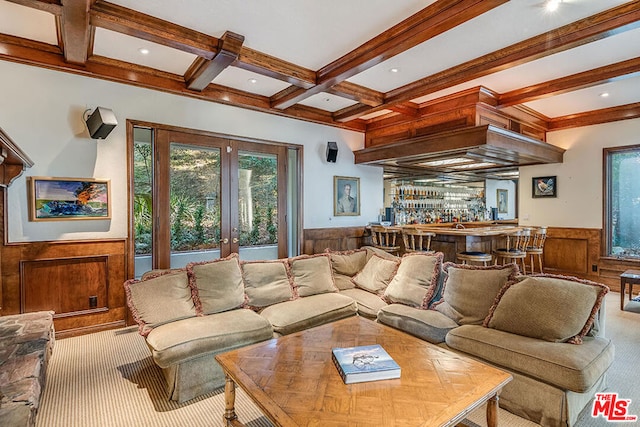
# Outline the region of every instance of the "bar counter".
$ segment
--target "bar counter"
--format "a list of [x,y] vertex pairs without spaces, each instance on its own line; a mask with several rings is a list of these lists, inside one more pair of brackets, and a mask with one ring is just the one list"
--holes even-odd
[[505,245],[505,239],[504,235],[518,230],[517,220],[510,221],[495,221],[460,223],[428,224],[422,224],[406,225],[401,227],[414,228],[432,232],[436,234],[432,239],[431,249],[436,251],[443,252],[445,261],[456,261],[456,253],[464,251],[477,251],[489,253],[496,249]]

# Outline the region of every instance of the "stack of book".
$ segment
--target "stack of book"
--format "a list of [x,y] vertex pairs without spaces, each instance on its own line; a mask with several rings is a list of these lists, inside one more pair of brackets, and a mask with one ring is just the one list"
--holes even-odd
[[376,344],[374,345],[332,349],[332,358],[345,384],[388,379],[400,378],[401,371],[400,367],[380,345]]

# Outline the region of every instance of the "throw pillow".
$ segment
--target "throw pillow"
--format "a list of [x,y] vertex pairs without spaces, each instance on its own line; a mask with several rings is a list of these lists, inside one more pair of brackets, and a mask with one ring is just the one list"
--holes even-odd
[[434,253],[425,253],[416,252],[405,254],[402,258],[397,273],[383,294],[388,303],[399,303],[419,308],[426,309],[436,293],[444,256],[442,252]]
[[448,262],[443,265],[444,279],[442,298],[433,304],[433,308],[450,318],[460,325],[473,324],[481,325],[489,312],[496,297],[504,285],[515,278],[519,271],[516,264],[512,264],[488,266],[477,266]]
[[238,254],[234,253],[225,258],[210,261],[189,263],[186,268],[189,276],[189,282],[194,292],[194,301],[198,315],[204,315],[222,312],[242,306],[245,302],[244,286],[240,267]]
[[508,283],[501,291],[484,323],[485,326],[507,332],[553,342],[566,342],[580,344],[592,325],[603,298],[610,288],[602,284],[572,277],[544,274],[532,275],[534,276],[520,277]]
[[264,307],[281,302],[293,299],[293,295],[287,260],[275,260],[271,261],[246,261],[241,263],[242,274],[244,283],[248,306],[255,309]]
[[124,286],[128,305],[134,319],[139,324],[139,333],[145,337],[156,327],[173,321],[196,316],[195,304],[192,298],[192,291],[189,285],[187,273],[183,270],[173,271],[145,275],[144,279],[140,280],[132,279],[125,282]]
[[377,255],[373,255],[369,260],[361,271],[352,278],[352,282],[359,288],[382,296],[382,295],[392,279],[395,275],[398,269],[399,261],[387,259],[381,257]]
[[338,290],[335,285],[332,273],[329,254],[308,255],[303,255],[289,259],[294,289],[294,294],[297,298],[330,292],[337,292]]
[[352,277],[363,269],[367,261],[367,251],[363,249],[362,250],[340,251],[332,251],[328,249],[325,251],[330,254],[331,264],[334,274],[340,274]]

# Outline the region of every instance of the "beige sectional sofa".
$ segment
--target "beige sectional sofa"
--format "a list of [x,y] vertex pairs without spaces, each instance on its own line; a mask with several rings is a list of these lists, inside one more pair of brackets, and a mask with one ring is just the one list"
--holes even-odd
[[476,358],[511,372],[514,378],[501,393],[501,406],[518,415],[546,426],[571,426],[596,392],[605,388],[607,370],[613,361],[614,347],[604,336],[604,295],[609,289],[604,285],[574,278],[548,275],[520,276],[516,265],[479,267],[442,263],[442,254],[412,253],[399,258],[368,247],[355,251],[335,252],[271,261],[240,262],[236,255],[224,259],[188,265],[186,269],[152,273],[125,283],[128,303],[155,361],[165,374],[171,400],[186,401],[224,385],[223,375],[213,356],[221,352],[316,326],[353,315],[361,315],[460,353]]

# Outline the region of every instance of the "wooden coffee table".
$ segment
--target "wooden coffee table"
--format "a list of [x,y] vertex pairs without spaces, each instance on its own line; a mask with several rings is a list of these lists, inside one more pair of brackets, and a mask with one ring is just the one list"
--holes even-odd
[[[243,426],[235,412],[235,384],[243,389],[275,426],[356,426],[361,427],[398,426],[455,426],[476,408],[487,402],[487,422],[490,427],[498,425],[498,393],[512,378],[510,374],[467,357],[459,355],[402,332],[355,315],[349,318],[215,356],[226,374],[225,396],[226,400],[225,421],[227,426]],[[376,344],[380,344],[402,368],[401,378],[345,385],[332,361],[331,348]]]

